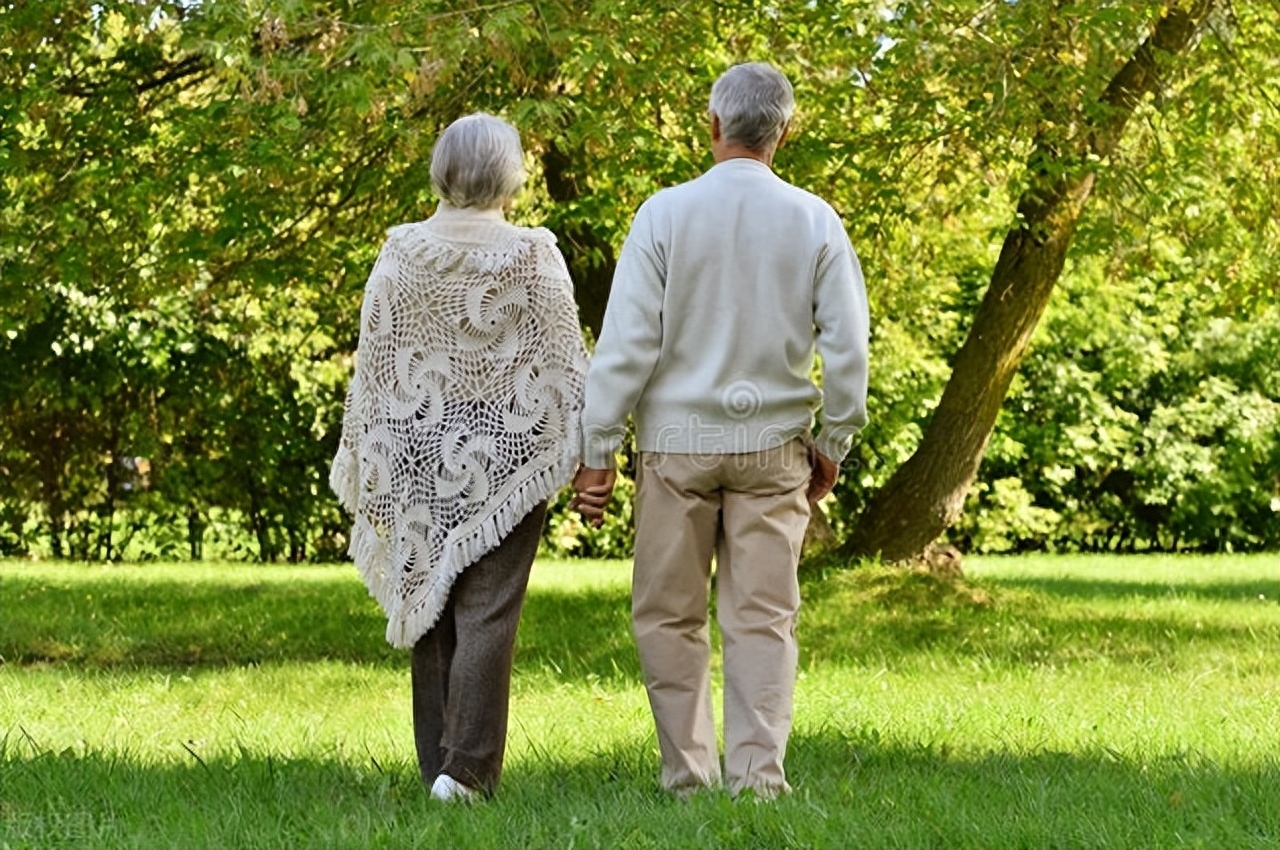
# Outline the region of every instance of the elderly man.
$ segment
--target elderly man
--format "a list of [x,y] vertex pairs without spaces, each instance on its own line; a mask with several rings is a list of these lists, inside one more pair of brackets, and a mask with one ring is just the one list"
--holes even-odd
[[[714,167],[694,181],[656,193],[639,208],[621,253],[600,337],[588,374],[584,415],[584,463],[575,480],[577,510],[598,523],[613,485],[615,456],[628,415],[634,412],[639,453],[632,605],[634,629],[662,756],[663,787],[682,794],[720,783],[721,773],[711,701],[708,609],[711,563],[715,555],[718,619],[724,646],[724,775],[731,794],[749,789],[764,799],[789,791],[783,764],[790,729],[798,649],[794,633],[800,602],[796,568],[812,502],[829,493],[854,435],[865,423],[869,312],[859,263],[837,214],[825,201],[780,179],[770,168],[794,110],[793,90],[783,75],[764,63],[735,65],[713,84],[709,113]],[[815,346],[823,361],[822,389],[810,380]],[[820,407],[821,430],[811,438],[814,413]]]

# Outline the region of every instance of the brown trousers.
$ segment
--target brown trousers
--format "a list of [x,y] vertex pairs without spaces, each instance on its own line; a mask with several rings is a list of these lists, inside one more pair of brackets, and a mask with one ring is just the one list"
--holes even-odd
[[513,655],[518,623],[546,511],[546,502],[535,507],[496,548],[465,569],[453,584],[445,607],[436,625],[417,641],[412,652],[412,694],[415,740],[422,780],[429,787],[442,772],[471,788],[491,793],[500,781],[505,749]]
[[717,616],[723,639],[725,780],[733,795],[749,788],[768,798],[790,790],[782,767],[792,722],[792,704],[798,654],[795,630],[800,601],[796,569],[810,510],[805,493],[811,473],[806,445],[799,439],[763,452],[735,455],[642,454],[638,478],[636,547],[633,580],[633,624],[662,757],[662,785],[677,792],[719,783],[721,776],[711,698],[708,610],[712,555],[716,561]]

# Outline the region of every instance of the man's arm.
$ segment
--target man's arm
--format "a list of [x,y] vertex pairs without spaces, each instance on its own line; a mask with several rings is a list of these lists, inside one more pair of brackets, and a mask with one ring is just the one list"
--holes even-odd
[[819,262],[814,298],[814,315],[817,332],[816,345],[822,360],[823,384],[823,402],[815,448],[822,455],[839,464],[848,453],[853,437],[866,423],[866,402],[868,378],[869,312],[861,266],[838,217],[832,211],[826,254]]
[[662,342],[662,309],[665,286],[665,263],[654,237],[649,206],[646,202],[637,213],[620,255],[606,309],[602,330],[587,375],[583,420],[583,465],[591,469],[612,469],[615,464],[614,456],[624,435],[626,418],[633,410],[657,364]]
[[806,494],[807,499],[811,502],[818,502],[831,492],[834,487],[839,471],[838,463],[824,455],[815,448],[811,450],[810,462],[811,470],[811,475]]

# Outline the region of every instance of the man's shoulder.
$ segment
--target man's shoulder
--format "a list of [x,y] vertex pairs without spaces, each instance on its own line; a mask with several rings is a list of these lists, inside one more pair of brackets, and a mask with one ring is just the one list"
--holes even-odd
[[[760,174],[753,176],[752,196],[774,205],[780,204],[804,211],[812,218],[840,222],[839,215],[829,202],[820,196],[789,182],[774,172],[762,170]],[[714,171],[710,171],[685,182],[658,190],[641,204],[640,211],[649,216],[667,214],[687,205],[701,207],[709,203],[716,203],[725,185],[717,181]]]
[[681,183],[660,189],[648,197],[640,206],[637,212],[637,218],[647,217],[660,219],[673,216],[679,217],[684,212],[704,209],[706,205],[718,203],[723,186],[717,182],[715,172],[711,170]]
[[779,177],[778,183],[782,190],[789,195],[795,203],[808,207],[820,214],[833,216],[838,219],[838,215],[830,203],[824,198],[810,191]]
[[646,208],[650,211],[678,205],[688,198],[699,192],[699,181],[703,179],[701,176],[688,181],[659,189],[647,198],[641,205],[642,209]]

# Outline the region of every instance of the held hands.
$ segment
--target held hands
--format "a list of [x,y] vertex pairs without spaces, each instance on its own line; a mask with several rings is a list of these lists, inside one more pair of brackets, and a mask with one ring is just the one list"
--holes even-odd
[[591,526],[599,528],[603,521],[605,510],[616,481],[616,471],[612,469],[597,469],[581,466],[574,479],[573,483],[576,493],[570,505],[571,509],[577,511]]
[[819,501],[831,492],[836,482],[839,470],[838,464],[834,461],[815,449],[810,449],[809,458],[812,472],[806,495],[808,500],[812,503]]
[[[591,525],[598,528],[603,522],[605,511],[616,481],[616,471],[612,469],[595,469],[581,465],[572,483],[576,493],[569,506]],[[806,495],[810,502],[817,502],[830,493],[834,486],[839,472],[838,464],[817,450],[811,450],[809,460],[812,471]]]

